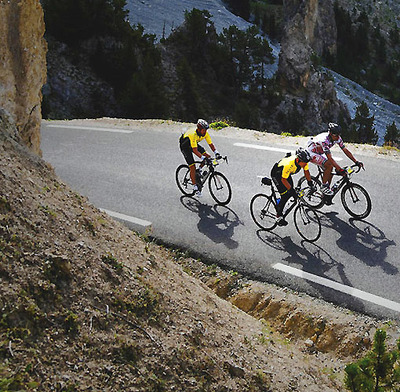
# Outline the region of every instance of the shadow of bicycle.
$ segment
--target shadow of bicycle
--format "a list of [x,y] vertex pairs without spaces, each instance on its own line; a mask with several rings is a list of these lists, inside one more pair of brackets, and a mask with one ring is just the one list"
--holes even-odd
[[238,216],[233,210],[226,206],[221,206],[217,204],[213,206],[201,203],[200,201],[193,197],[187,196],[182,196],[180,199],[182,205],[190,211],[198,214],[199,218],[197,225],[199,232],[211,239],[215,243],[221,243],[230,249],[234,249],[238,247],[239,243],[233,239],[235,226],[243,225]]
[[340,218],[338,212],[328,212],[321,221],[322,225],[326,227],[326,230],[334,230],[339,234],[339,238],[335,241],[338,247],[350,255],[358,259],[369,266],[380,266],[384,272],[390,275],[394,275],[398,273],[398,268],[386,261],[388,250],[389,247],[397,245],[395,241],[387,238],[382,230],[366,220],[358,220],[351,218],[347,221]]

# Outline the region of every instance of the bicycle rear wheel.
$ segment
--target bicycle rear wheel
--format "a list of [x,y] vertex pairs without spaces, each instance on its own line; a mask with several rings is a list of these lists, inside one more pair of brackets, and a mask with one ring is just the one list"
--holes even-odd
[[276,207],[272,197],[264,194],[256,194],[252,199],[250,203],[250,210],[252,218],[257,226],[265,230],[272,230],[276,225]]
[[176,176],[176,182],[178,187],[183,194],[186,195],[190,196],[194,194],[193,186],[191,181],[190,174],[190,170],[188,165],[182,164],[177,168],[175,178]]
[[370,197],[368,193],[361,185],[354,183],[349,182],[343,189],[341,193],[341,198],[344,209],[353,217],[357,219],[364,219],[370,214],[372,207],[372,203]]
[[308,242],[312,242],[316,241],[320,238],[321,232],[321,225],[319,217],[315,210],[309,207],[308,205],[300,203],[295,209],[294,214],[294,221],[296,229],[302,238]]
[[321,183],[318,177],[312,177],[312,180],[316,189],[315,191],[312,191],[309,186],[305,177],[299,179],[297,186],[304,192],[303,200],[309,207],[317,209],[321,208],[324,204],[323,195],[320,189]]
[[210,176],[208,184],[210,193],[212,197],[218,204],[222,205],[226,205],[230,202],[232,195],[231,187],[228,180],[222,173],[218,172],[213,172]]

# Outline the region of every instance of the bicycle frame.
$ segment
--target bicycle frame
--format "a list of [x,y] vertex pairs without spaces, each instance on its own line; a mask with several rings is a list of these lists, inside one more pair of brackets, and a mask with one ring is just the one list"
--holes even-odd
[[[294,198],[292,197],[287,200],[287,204],[291,198],[293,201],[289,206],[289,208],[286,204],[284,213],[282,210],[282,215],[285,219],[289,214],[296,206],[301,199],[302,198]],[[264,184],[270,186],[271,194],[271,195],[274,201],[275,207],[275,209],[278,203],[278,199],[276,195],[280,193],[279,192],[274,184],[272,180],[270,184]]]
[[[331,174],[334,176],[340,176],[340,177],[336,182],[335,181],[331,187],[332,191],[334,192],[330,199],[333,199],[340,190],[347,184],[351,182],[350,180],[351,176],[355,173],[358,173],[360,169],[357,165],[358,170],[357,171],[353,169],[356,165],[353,165],[349,167],[344,167],[344,170],[346,170],[346,175],[342,175],[338,173],[334,172]],[[324,173],[323,169],[319,166],[317,166],[318,170],[318,174],[315,177],[319,179],[322,185],[323,172]]]
[[[301,189],[295,188],[298,196],[292,199],[292,203],[286,206],[283,215],[284,219],[294,209],[294,216],[293,218],[296,229],[300,236],[307,241],[312,242],[316,241],[320,237],[321,231],[321,224],[319,218],[314,209],[310,208],[303,199],[304,193]],[[273,229],[277,226],[276,213],[277,201],[278,203],[277,194],[279,193],[275,185],[270,178],[264,177],[260,183],[269,186],[270,192],[259,193],[253,196],[250,203],[250,209],[251,215],[254,221],[261,229],[269,231]]]
[[[200,179],[196,172],[196,182],[202,188],[212,174],[216,171],[216,167],[220,164],[217,159],[212,160],[210,159],[206,159],[203,161],[195,161],[196,169],[202,167],[206,166],[208,170],[207,169],[207,173],[204,177],[204,174]],[[227,158],[226,156],[222,158],[222,159],[227,162]]]

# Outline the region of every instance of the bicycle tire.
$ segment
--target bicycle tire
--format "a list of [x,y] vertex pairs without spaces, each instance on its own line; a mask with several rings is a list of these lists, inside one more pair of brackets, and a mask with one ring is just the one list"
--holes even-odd
[[317,241],[320,237],[321,233],[321,224],[319,216],[313,208],[304,203],[305,204],[300,204],[295,208],[294,215],[294,221],[296,229],[300,236],[305,240],[309,242],[313,242]]
[[365,219],[370,213],[372,209],[372,204],[371,199],[368,193],[361,185],[351,182],[346,184],[341,193],[341,200],[344,208],[348,214],[357,219]]
[[190,170],[188,165],[182,164],[176,169],[175,177],[177,185],[179,189],[184,195],[191,196],[195,193],[193,189],[193,188],[190,176]]
[[303,201],[310,207],[315,209],[319,209],[325,204],[324,202],[323,195],[320,189],[321,183],[318,177],[312,176],[312,180],[315,185],[316,183],[316,191],[310,193],[310,188],[305,177],[304,176],[299,179],[297,186],[304,192]]
[[230,201],[232,196],[232,192],[230,184],[227,178],[220,172],[214,171],[210,176],[208,182],[209,190],[212,197],[219,205],[227,205]]
[[252,218],[256,225],[262,229],[267,230],[271,230],[275,228],[277,224],[276,221],[276,208],[275,203],[272,196],[268,196],[264,194],[260,193],[255,195],[251,200],[250,205],[250,211]]

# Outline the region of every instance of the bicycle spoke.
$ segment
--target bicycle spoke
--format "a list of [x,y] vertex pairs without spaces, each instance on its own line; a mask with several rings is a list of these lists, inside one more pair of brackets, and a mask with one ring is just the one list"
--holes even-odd
[[261,228],[267,230],[272,230],[276,225],[276,210],[274,202],[271,196],[268,196],[264,194],[256,194],[252,199],[250,205],[250,209],[251,215],[255,223]]
[[310,242],[318,240],[321,234],[321,225],[320,220],[317,213],[311,208],[303,204],[299,204],[296,208],[294,212],[294,220],[295,226],[297,230],[301,237]]
[[313,182],[316,190],[311,190],[309,186],[305,177],[302,177],[298,182],[298,186],[304,193],[303,199],[306,204],[312,208],[321,208],[324,204],[322,191],[321,193],[320,188],[321,183],[317,177],[312,177]]
[[192,184],[190,177],[190,170],[188,166],[186,165],[181,165],[177,168],[176,173],[176,182],[181,192],[186,195],[192,195],[195,193],[194,192]]
[[232,193],[230,185],[227,179],[222,173],[218,172],[214,172],[209,179],[209,190],[211,195],[216,202],[221,205],[225,205],[229,203],[232,197]]
[[343,206],[348,213],[353,217],[359,219],[364,219],[370,214],[372,207],[371,199],[368,193],[361,185],[349,182],[343,189],[341,194],[341,198]]

